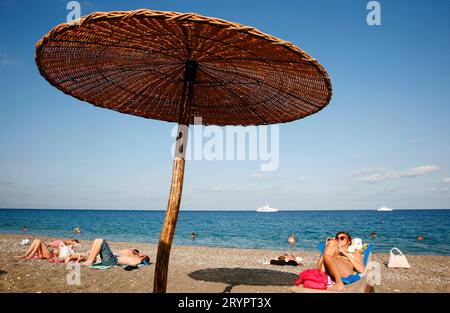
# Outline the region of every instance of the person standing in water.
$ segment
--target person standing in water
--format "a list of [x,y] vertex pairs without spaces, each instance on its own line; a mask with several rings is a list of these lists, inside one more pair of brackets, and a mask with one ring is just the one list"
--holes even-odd
[[290,245],[294,245],[296,242],[296,240],[294,234],[291,234],[289,238],[288,237],[288,242]]

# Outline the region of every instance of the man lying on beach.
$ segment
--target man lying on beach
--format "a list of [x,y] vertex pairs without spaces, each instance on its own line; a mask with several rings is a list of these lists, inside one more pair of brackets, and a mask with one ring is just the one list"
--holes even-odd
[[30,259],[51,259],[60,257],[64,257],[64,255],[60,255],[62,247],[67,246],[74,246],[80,242],[76,239],[63,240],[57,239],[52,242],[47,244],[43,242],[43,241],[39,239],[35,239],[28,250],[24,255],[15,258]]
[[362,256],[357,250],[354,252],[348,252],[348,248],[351,243],[351,236],[346,232],[343,231],[336,234],[335,238],[328,238],[326,244],[325,249],[317,264],[318,269],[332,277],[335,283],[329,290],[341,291],[346,290],[342,281],[342,277],[346,277],[353,274],[354,270],[360,273],[364,272],[364,262]]
[[88,266],[93,265],[98,255],[101,260],[101,265],[105,266],[124,265],[136,266],[141,263],[145,261],[150,262],[149,256],[139,253],[139,250],[135,249],[126,249],[119,251],[119,255],[114,255],[105,239],[95,239],[90,252],[88,256],[79,254],[69,256],[66,260],[66,262],[72,260],[81,261],[85,261],[81,264]]

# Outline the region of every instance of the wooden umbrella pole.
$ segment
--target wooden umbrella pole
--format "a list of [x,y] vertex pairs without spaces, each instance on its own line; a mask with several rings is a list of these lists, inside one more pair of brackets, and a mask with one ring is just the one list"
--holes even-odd
[[198,62],[189,60],[186,63],[185,77],[183,87],[184,91],[183,96],[175,150],[175,158],[173,164],[173,170],[172,179],[166,214],[158,246],[157,257],[155,267],[155,271],[153,293],[165,293],[166,291],[170,252],[176,227],[181,199],[183,185],[185,162],[185,155],[187,147],[187,143],[189,128],[190,107],[192,102],[194,81]]
[[166,292],[167,278],[169,262],[170,252],[178,216],[181,199],[184,175],[185,160],[184,156],[185,150],[185,144],[187,143],[188,131],[188,126],[179,124],[176,148],[176,153],[178,153],[180,147],[183,151],[181,156],[175,156],[173,163],[173,170],[172,179],[165,220],[161,233],[158,248],[155,269],[155,273],[153,291],[155,293],[162,293]]

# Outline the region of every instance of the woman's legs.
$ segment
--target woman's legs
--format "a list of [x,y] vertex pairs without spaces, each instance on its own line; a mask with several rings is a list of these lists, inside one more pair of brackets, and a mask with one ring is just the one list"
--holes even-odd
[[38,255],[39,257],[47,259],[52,257],[53,256],[52,251],[51,253],[47,247],[44,242],[40,241],[40,246],[38,250],[39,255]]
[[27,251],[24,255],[18,256],[15,258],[26,258],[31,255],[33,255],[36,251],[39,245],[39,241],[38,239],[34,239],[32,243]]
[[345,290],[344,283],[343,285],[341,271],[336,259],[337,247],[337,240],[329,240],[326,245],[323,255],[323,267],[325,268],[325,272],[332,277],[335,282],[334,286],[329,289],[333,290]]
[[47,247],[41,240],[37,239],[35,239],[28,250],[25,255],[18,257],[19,258],[31,259],[35,254],[40,258],[48,258],[52,256],[51,252],[49,251]]
[[102,239],[95,239],[92,246],[88,259],[82,264],[87,265],[92,265],[94,262],[98,254],[100,253],[102,244],[104,240]]
[[329,289],[332,290],[346,290],[342,281],[342,277],[340,269],[336,261],[336,258],[330,255],[324,255],[324,265],[326,269],[326,272],[332,277],[335,282],[334,286]]

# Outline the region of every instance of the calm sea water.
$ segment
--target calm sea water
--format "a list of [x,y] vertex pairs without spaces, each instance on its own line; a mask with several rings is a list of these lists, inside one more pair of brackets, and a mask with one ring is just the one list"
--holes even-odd
[[[222,247],[277,249],[287,251],[297,251],[314,250],[319,242],[341,230],[347,230],[352,236],[373,241],[375,252],[386,253],[394,246],[406,253],[413,254],[450,255],[450,210],[398,210],[391,212],[363,211],[291,211],[272,213],[225,211],[180,211],[174,242],[178,245],[192,245]],[[163,211],[121,211],[89,210],[42,210],[0,209],[0,233],[9,233],[22,234],[22,227],[26,225],[29,229],[28,234],[57,237],[73,237],[81,239],[91,239],[101,237],[115,241],[128,241],[157,243],[165,214]],[[292,232],[298,240],[294,249],[287,244],[287,239]],[[80,226],[81,234],[75,235],[71,232],[75,226]],[[424,241],[415,240],[420,233],[426,237]],[[377,238],[369,238],[372,231],[377,233]],[[196,232],[197,237],[193,242],[191,232]]]

